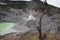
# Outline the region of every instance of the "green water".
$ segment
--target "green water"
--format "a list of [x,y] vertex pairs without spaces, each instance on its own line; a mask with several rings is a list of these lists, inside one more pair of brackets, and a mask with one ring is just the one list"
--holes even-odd
[[0,23],[0,32],[3,32],[11,28],[14,24],[14,23],[7,22],[4,22]]

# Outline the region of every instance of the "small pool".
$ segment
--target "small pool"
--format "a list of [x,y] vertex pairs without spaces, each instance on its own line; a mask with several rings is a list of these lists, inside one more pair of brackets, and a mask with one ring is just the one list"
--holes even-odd
[[14,26],[16,24],[9,22],[4,22],[0,23],[0,32],[2,32],[6,31]]

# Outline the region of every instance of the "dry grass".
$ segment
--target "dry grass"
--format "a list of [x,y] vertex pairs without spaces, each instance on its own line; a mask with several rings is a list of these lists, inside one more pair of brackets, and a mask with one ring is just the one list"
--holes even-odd
[[[11,37],[5,37],[4,40],[38,40],[38,36],[39,34],[38,33],[32,34],[29,32],[26,33],[21,36]],[[46,40],[60,40],[60,34],[57,34],[53,35],[47,34],[46,38],[43,39]]]

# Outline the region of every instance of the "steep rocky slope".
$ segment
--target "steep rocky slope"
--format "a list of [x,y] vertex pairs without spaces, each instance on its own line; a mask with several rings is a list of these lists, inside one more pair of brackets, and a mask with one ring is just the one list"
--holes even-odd
[[[3,19],[1,19],[6,21],[13,22],[13,23],[17,23],[19,29],[19,27],[22,27],[23,28],[24,25],[23,24],[25,24],[25,27],[24,27],[25,28],[25,27],[31,28],[32,30],[31,31],[33,33],[34,31],[37,31],[35,30],[36,28],[35,27],[37,27],[39,25],[39,19],[42,14],[42,13],[44,11],[44,6],[43,7],[44,3],[41,2],[41,4],[39,4],[41,6],[37,7],[35,5],[32,7],[33,4],[31,5],[32,8],[30,9],[30,7],[23,9],[10,8],[9,11],[6,11],[4,9],[0,9],[0,12],[1,14],[5,14],[9,16],[4,16],[4,17],[2,15]],[[60,28],[60,25],[59,25],[60,24],[60,9],[50,5],[48,5],[49,11],[47,13],[52,14],[52,16],[50,17],[46,15],[44,15],[42,19],[42,30],[43,32],[47,32],[52,34],[54,34],[54,33],[59,33],[60,29],[59,28]],[[14,28],[14,27],[17,27],[17,26],[15,26],[13,27],[15,30],[16,28]],[[23,25],[23,26],[19,26],[19,25]],[[16,37],[14,36],[14,37]],[[37,5],[37,4],[36,4]],[[23,30],[23,29],[22,29]],[[19,30],[20,31],[20,30]],[[10,34],[9,34],[10,35]],[[12,36],[12,35],[11,36]]]

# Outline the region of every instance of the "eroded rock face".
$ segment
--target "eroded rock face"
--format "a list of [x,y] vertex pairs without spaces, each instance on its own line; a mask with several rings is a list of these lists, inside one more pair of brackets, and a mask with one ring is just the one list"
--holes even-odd
[[[0,9],[1,13],[4,13],[7,14],[8,16],[5,16],[5,19],[4,20],[12,22],[17,23],[18,25],[22,25],[25,24],[26,27],[28,27],[32,29],[35,27],[39,26],[39,20],[41,15],[42,15],[42,12],[38,10],[36,11],[31,9],[29,10],[29,9],[14,9],[14,8],[10,8],[9,12],[3,10],[2,11]],[[58,17],[60,16],[57,16],[55,17],[56,14],[58,15],[59,14],[60,15],[57,9],[51,9],[49,10],[49,13],[52,13],[53,14],[53,16],[49,17],[46,15],[43,16],[43,18],[42,18],[42,30],[43,32],[51,32],[52,29],[55,32],[58,30],[56,29],[57,27],[56,21],[54,21],[54,20],[56,20],[56,19],[54,19],[53,21],[52,20],[53,18],[58,18],[60,20]],[[58,14],[57,14],[58,13]],[[21,27],[21,26],[20,27]]]

